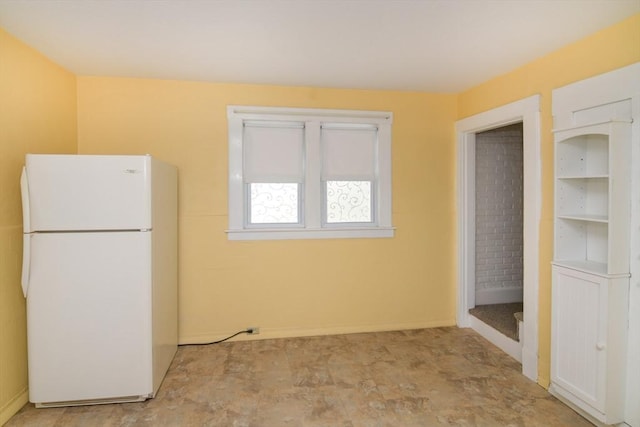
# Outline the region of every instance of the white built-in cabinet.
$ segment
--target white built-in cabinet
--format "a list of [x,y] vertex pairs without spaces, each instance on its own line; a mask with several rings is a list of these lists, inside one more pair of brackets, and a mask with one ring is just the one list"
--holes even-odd
[[[555,190],[554,251],[552,293],[551,391],[594,419],[606,425],[624,422],[628,297],[630,268],[629,257],[630,253],[631,121],[617,119],[590,123],[588,118],[578,125],[554,131],[555,157]],[[602,109],[604,115],[608,109],[605,105]]]

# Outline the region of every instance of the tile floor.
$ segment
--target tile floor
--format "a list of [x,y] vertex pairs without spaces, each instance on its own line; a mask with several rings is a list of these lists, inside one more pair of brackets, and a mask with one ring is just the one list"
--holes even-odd
[[7,423],[6,427],[29,426],[314,426],[521,426],[591,426],[588,422],[550,395],[542,388],[520,374],[520,365],[471,330],[452,327],[405,331],[284,339],[227,342],[211,346],[181,346],[156,398],[139,403],[60,408],[36,409],[29,403]]

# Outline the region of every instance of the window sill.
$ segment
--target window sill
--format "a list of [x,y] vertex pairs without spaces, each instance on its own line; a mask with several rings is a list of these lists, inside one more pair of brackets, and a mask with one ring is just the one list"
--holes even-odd
[[390,238],[394,237],[395,227],[352,227],[354,228],[292,229],[262,229],[258,230],[254,229],[232,230],[227,230],[228,240],[237,241],[260,240],[285,240],[308,239],[325,239],[348,238]]

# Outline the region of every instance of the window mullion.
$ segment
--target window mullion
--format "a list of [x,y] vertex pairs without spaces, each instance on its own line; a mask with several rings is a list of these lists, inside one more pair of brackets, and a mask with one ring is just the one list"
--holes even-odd
[[321,198],[322,192],[320,179],[321,169],[320,138],[320,123],[317,121],[307,121],[305,128],[305,175],[304,190],[305,194],[304,199],[305,207],[304,212],[306,228],[321,228]]

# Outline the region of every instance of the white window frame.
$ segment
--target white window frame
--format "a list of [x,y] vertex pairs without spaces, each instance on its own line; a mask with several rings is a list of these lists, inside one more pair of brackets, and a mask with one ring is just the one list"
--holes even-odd
[[[227,235],[229,240],[272,240],[295,239],[358,238],[389,238],[394,236],[394,228],[392,224],[391,171],[391,131],[393,116],[391,112],[372,111],[243,106],[227,106],[229,149],[228,216],[228,226]],[[263,120],[305,122],[304,173],[304,180],[301,191],[303,204],[299,218],[301,223],[294,226],[288,226],[281,224],[254,224],[248,225],[245,186],[243,178],[243,131],[244,121]],[[325,223],[323,212],[324,190],[321,179],[322,163],[320,141],[320,128],[323,123],[368,124],[376,125],[378,131],[376,179],[372,184],[372,211],[373,223]]]

